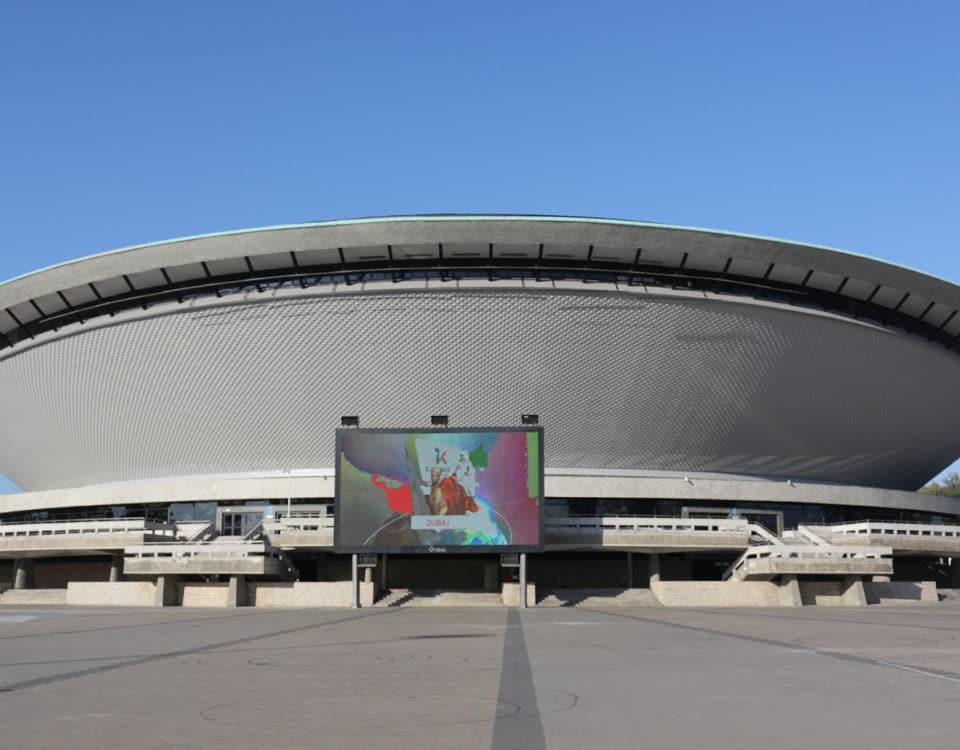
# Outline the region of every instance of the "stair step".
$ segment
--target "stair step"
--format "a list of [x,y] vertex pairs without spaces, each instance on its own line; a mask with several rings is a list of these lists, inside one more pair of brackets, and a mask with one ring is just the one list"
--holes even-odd
[[651,590],[647,588],[635,588],[633,589],[559,589],[543,592],[542,598],[538,600],[537,607],[561,607],[565,606],[600,607],[657,607],[662,606]]
[[400,589],[393,589],[374,604],[380,607],[503,607],[502,597],[499,593],[464,591],[419,590]]

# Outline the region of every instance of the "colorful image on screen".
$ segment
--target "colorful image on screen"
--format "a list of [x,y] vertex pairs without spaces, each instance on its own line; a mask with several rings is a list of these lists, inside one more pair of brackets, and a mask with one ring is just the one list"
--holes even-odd
[[542,463],[542,433],[540,428],[499,431],[391,431],[346,429],[337,431],[337,481],[335,546],[338,551],[446,552],[518,549],[533,551],[541,547]]

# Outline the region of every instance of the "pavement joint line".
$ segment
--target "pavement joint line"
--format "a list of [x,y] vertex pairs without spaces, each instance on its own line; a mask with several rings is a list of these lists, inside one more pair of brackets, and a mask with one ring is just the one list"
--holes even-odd
[[758,643],[799,652],[806,652],[838,660],[910,671],[954,682],[960,683],[960,674],[948,672],[934,672],[915,667],[859,656],[845,652],[795,644],[726,631],[666,621],[623,614],[618,612],[584,609],[597,614],[623,618],[696,632]]
[[66,673],[37,678],[7,685],[0,685],[0,694],[51,684],[167,659],[214,651],[219,648],[301,632],[321,627],[387,614],[393,610],[386,609],[337,619],[324,621],[267,633],[263,633],[217,643],[169,652],[165,652],[111,664],[106,664]]
[[[768,613],[756,612],[749,612],[750,617],[762,617],[783,622],[799,620],[806,622],[820,622],[834,624],[844,624],[858,626],[896,627],[917,630],[928,630],[950,632],[960,634],[960,627],[953,628],[938,626],[915,625],[900,623],[889,623],[865,620],[857,620],[821,617],[808,616],[804,615],[796,618]],[[699,611],[715,615],[738,616],[746,616],[746,613],[712,609],[703,609]]]
[[[547,746],[533,675],[523,631],[523,624],[518,608],[509,608],[504,626],[504,637],[500,681],[497,696],[497,705],[506,704],[518,706],[518,710],[507,715],[495,716],[490,750],[521,747],[525,750],[546,750]],[[516,668],[507,667],[512,663]]]
[[923,675],[953,682],[960,683],[960,675],[945,673],[922,669],[917,667],[895,663],[896,662],[877,661],[878,664]]

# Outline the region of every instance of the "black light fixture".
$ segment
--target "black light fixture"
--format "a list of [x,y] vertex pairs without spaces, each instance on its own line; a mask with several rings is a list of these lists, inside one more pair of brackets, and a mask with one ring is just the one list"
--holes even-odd
[[431,425],[434,426],[444,427],[448,426],[448,415],[431,415]]
[[539,416],[536,414],[521,414],[521,421],[523,425],[539,425]]
[[359,427],[359,416],[351,415],[346,416],[341,416],[341,427]]

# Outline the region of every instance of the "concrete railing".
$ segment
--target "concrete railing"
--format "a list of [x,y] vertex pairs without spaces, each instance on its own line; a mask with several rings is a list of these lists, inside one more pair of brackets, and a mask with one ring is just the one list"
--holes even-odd
[[748,529],[748,521],[743,518],[685,518],[610,516],[584,516],[582,517],[556,517],[546,519],[545,524],[546,529],[568,530],[573,529],[604,529],[622,531],[701,533],[727,533],[743,535]]
[[142,533],[153,536],[175,538],[176,529],[174,525],[142,519],[93,519],[76,521],[49,521],[26,523],[0,523],[0,540],[21,537],[43,537],[100,534],[131,534]]
[[263,531],[269,535],[287,532],[294,532],[298,533],[307,532],[332,531],[334,527],[334,517],[317,512],[312,513],[302,512],[286,517],[262,521]]
[[128,558],[147,559],[151,558],[208,559],[263,557],[281,558],[280,552],[259,541],[215,541],[211,542],[192,543],[188,542],[171,544],[161,543],[128,546],[124,548],[124,555]]
[[752,547],[744,552],[736,561],[727,568],[723,575],[724,580],[735,577],[753,564],[765,561],[777,561],[842,563],[855,560],[873,560],[878,561],[890,558],[892,554],[892,548],[872,545],[838,547],[829,545],[825,546],[813,544],[779,544]]
[[879,536],[934,538],[955,540],[960,541],[960,526],[873,521],[812,526],[808,527],[821,536],[832,537]]
[[177,538],[185,541],[196,542],[203,541],[216,536],[215,526],[213,521],[182,521],[176,523],[177,533]]

